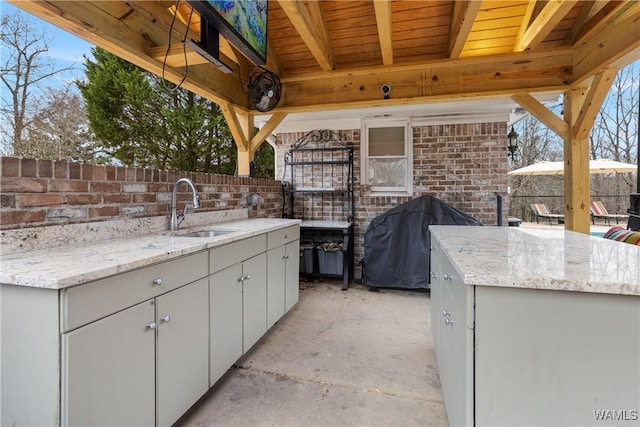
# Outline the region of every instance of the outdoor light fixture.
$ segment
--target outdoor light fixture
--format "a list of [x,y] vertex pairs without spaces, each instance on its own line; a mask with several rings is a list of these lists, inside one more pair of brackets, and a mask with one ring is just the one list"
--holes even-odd
[[512,127],[511,131],[507,134],[508,140],[508,149],[509,151],[508,156],[514,159],[516,155],[516,153],[518,146],[518,138],[519,136],[512,126]]

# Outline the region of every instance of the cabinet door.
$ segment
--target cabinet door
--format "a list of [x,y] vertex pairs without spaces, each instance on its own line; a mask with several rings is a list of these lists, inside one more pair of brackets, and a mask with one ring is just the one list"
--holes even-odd
[[147,301],[62,335],[63,346],[62,401],[62,425],[96,426],[101,425],[133,425],[146,426],[153,425],[155,420],[155,331],[147,326],[154,321],[154,309],[152,301]]
[[157,400],[157,418],[159,426],[167,426],[172,424],[208,390],[208,358],[209,326],[208,279],[202,279],[198,281],[158,297],[156,302],[157,344],[157,382],[156,386]]
[[286,275],[286,258],[287,252],[284,245],[271,249],[267,253],[267,329],[272,326],[285,314],[285,292],[287,276]]
[[209,385],[212,386],[243,354],[243,317],[242,284],[239,280],[242,276],[242,265],[237,263],[210,276],[209,281],[210,291],[209,295],[210,299],[210,372]]
[[473,314],[469,306],[472,287],[464,284],[447,259],[441,257],[439,263],[435,270],[438,287],[437,296],[439,303],[438,311],[433,319],[437,325],[437,344],[436,351],[442,391],[446,406],[450,425],[473,425],[473,329],[468,325],[473,325]]
[[266,253],[261,254],[243,262],[243,275],[246,279],[243,282],[243,353],[247,351],[263,336],[267,329],[267,282]]
[[285,245],[285,313],[289,311],[298,301],[299,297],[299,262],[300,256],[299,252],[300,250],[299,239]]

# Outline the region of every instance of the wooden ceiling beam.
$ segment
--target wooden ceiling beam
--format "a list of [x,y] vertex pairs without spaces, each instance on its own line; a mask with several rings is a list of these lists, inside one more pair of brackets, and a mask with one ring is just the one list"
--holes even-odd
[[535,117],[563,140],[567,140],[569,137],[569,125],[561,118],[551,111],[531,95],[526,93],[520,93],[512,96],[511,98],[533,116]]
[[[558,53],[546,52],[545,56],[523,53],[492,57],[490,61],[486,58],[469,58],[439,61],[429,64],[409,66],[376,67],[360,72],[353,70],[346,72],[325,73],[322,78],[286,79],[284,95],[276,111],[311,111],[315,110],[400,105],[468,97],[481,97],[522,92],[524,87],[531,92],[558,90],[565,91],[571,82],[570,52],[562,50]],[[379,90],[382,83],[392,86],[391,97],[385,100]]]
[[328,32],[322,12],[321,3],[316,1],[304,2],[297,0],[279,0],[279,4],[322,69],[326,71],[332,70],[336,68],[336,61],[330,44]]
[[374,0],[374,7],[378,32],[378,36],[384,65],[393,65],[393,60],[392,28],[391,7],[390,0]]
[[[544,39],[558,24],[577,2],[577,0],[555,0],[548,2],[532,23],[528,26],[521,39],[519,39],[514,47],[514,51],[519,52],[537,47]],[[528,23],[522,22],[525,26]]]
[[461,54],[471,30],[482,3],[481,1],[474,1],[469,0],[465,1],[455,1],[450,28],[449,47],[449,58],[458,58]]
[[286,117],[288,113],[274,113],[270,118],[251,140],[251,153],[255,152],[266,139],[277,127]]
[[621,68],[640,58],[640,33],[638,29],[640,25],[640,2],[632,1],[626,3],[623,7],[617,10],[612,18],[588,39],[576,47],[573,54],[573,79],[571,83],[573,87],[580,85],[603,70],[610,67]]
[[[238,151],[245,152],[249,152],[250,145],[247,134],[245,130],[248,126],[239,120],[238,113],[233,105],[229,103],[220,103],[220,108],[226,121],[235,143],[238,148]],[[248,116],[245,113],[244,116]]]
[[578,114],[575,120],[572,133],[576,139],[583,139],[588,137],[596,117],[616,77],[618,70],[614,68],[610,68],[603,71],[595,76]]
[[[588,18],[585,22],[577,22],[572,28],[568,36],[567,44],[574,45],[594,34],[606,25],[607,21],[606,17],[613,14],[625,5],[625,1],[609,1],[594,14]],[[599,3],[593,2],[594,5]],[[590,1],[589,4],[593,4]]]

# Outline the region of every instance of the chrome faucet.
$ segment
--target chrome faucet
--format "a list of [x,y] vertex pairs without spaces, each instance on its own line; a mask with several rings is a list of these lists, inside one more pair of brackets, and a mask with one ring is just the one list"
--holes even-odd
[[193,208],[195,209],[200,207],[200,203],[195,186],[191,180],[187,178],[180,178],[174,183],[173,187],[171,203],[171,208],[170,231],[177,231],[179,226],[185,218],[185,216],[187,209],[186,203],[184,210],[181,214],[177,215],[177,188],[182,184],[187,184],[190,188],[193,194]]

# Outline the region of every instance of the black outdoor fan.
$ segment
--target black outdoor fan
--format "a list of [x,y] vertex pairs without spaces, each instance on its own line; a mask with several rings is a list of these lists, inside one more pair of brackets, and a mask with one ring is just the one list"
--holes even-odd
[[282,90],[281,83],[277,75],[270,71],[264,70],[255,76],[250,78],[249,86],[249,93],[251,105],[260,112],[266,112],[272,110],[278,103],[280,99]]

